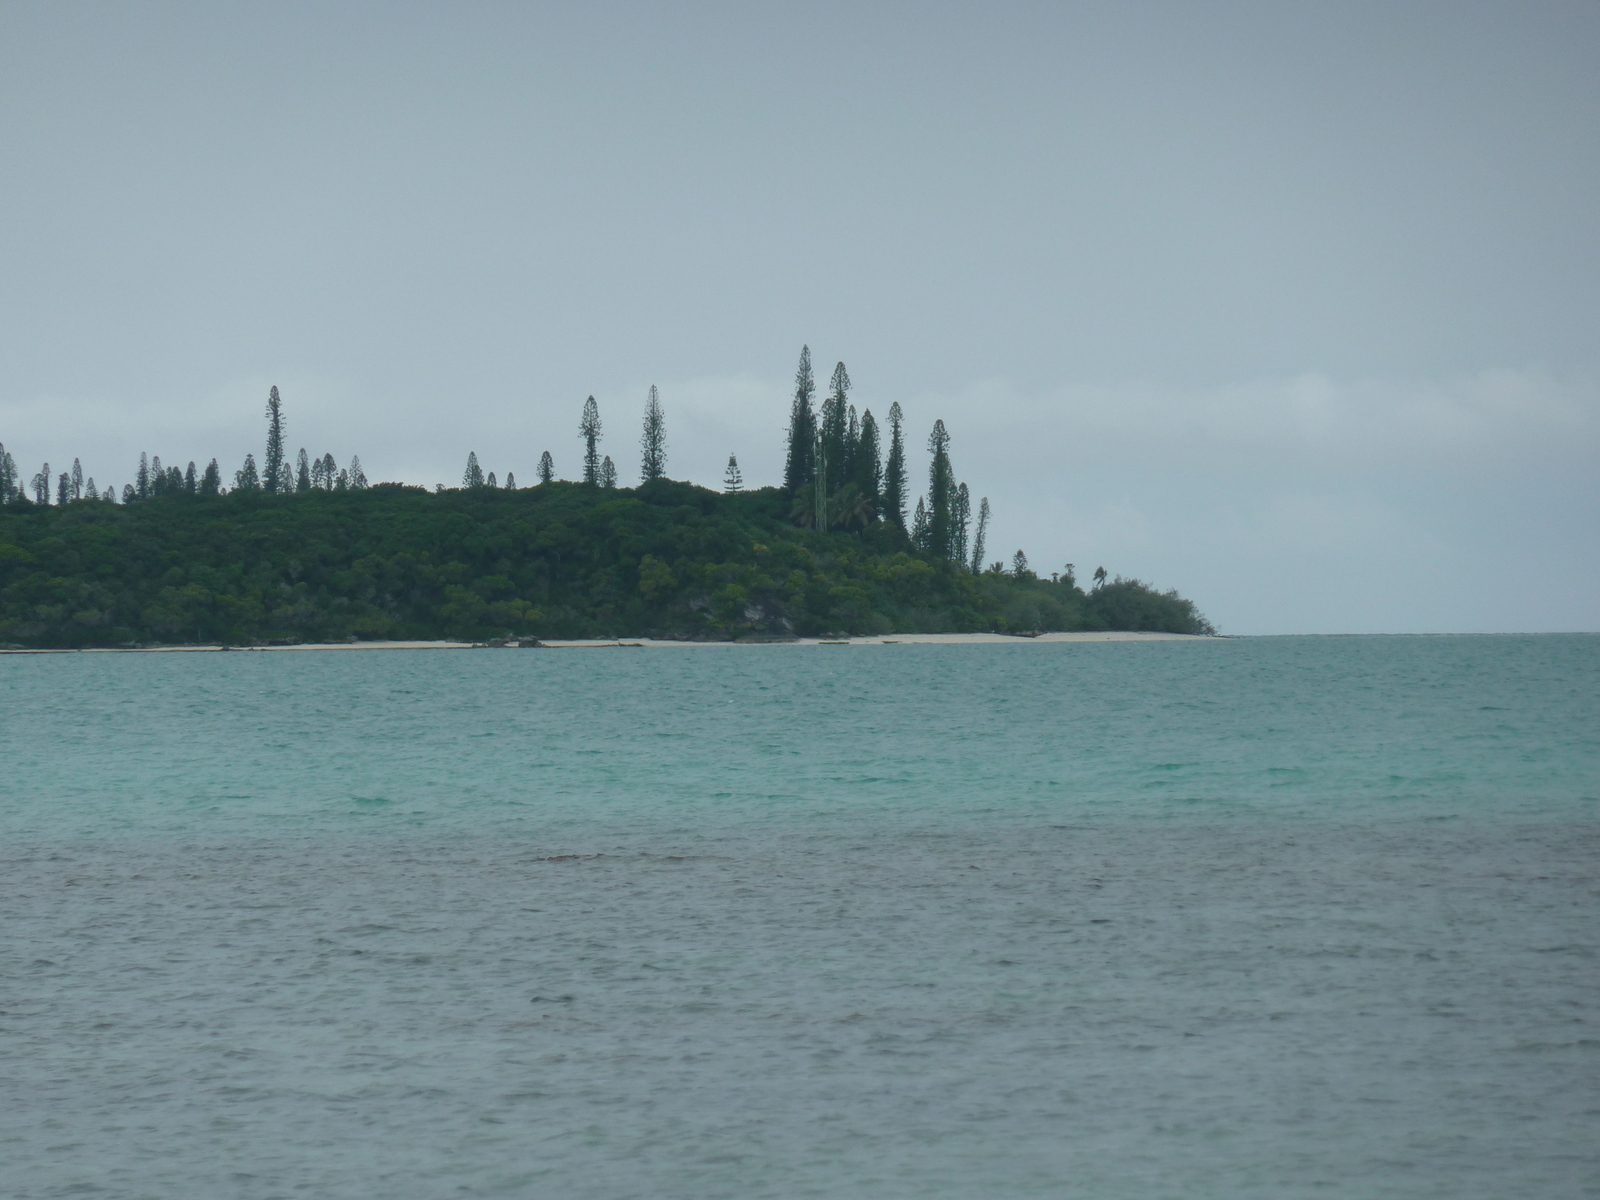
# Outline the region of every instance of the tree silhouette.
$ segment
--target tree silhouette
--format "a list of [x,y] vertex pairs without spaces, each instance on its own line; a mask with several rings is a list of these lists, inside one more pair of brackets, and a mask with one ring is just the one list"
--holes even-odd
[[644,418],[641,442],[642,448],[641,481],[646,482],[663,477],[665,473],[665,446],[664,415],[660,404],[658,391],[655,385],[650,386]]
[[798,497],[813,478],[816,435],[816,418],[812,406],[815,389],[809,347],[803,346],[796,374],[794,399],[792,406],[784,480],[785,489],[792,497]]
[[600,467],[599,478],[599,486],[604,489],[614,489],[617,485],[617,476],[614,464],[609,456],[605,456]]
[[203,496],[215,496],[221,493],[221,476],[217,460],[213,458],[209,463],[203,474],[200,484],[199,494]]
[[865,410],[860,419],[852,461],[852,479],[861,495],[866,498],[871,507],[873,521],[881,514],[883,473],[878,426],[870,410]]
[[1012,559],[1012,574],[1019,579],[1025,577],[1029,572],[1029,565],[1027,557],[1022,549],[1018,549]]
[[601,436],[601,423],[595,398],[591,394],[586,400],[580,425],[580,434],[585,440],[585,452],[583,472],[583,482],[592,485],[600,484],[600,461],[597,447]]
[[819,437],[821,462],[816,469],[820,473],[826,493],[830,495],[839,489],[848,478],[849,460],[849,431],[848,394],[851,383],[844,362],[839,362],[833,372],[828,396],[821,406]]
[[84,492],[84,478],[80,460],[75,458],[72,465],[70,480],[70,498],[74,500],[83,498]]
[[260,482],[256,464],[252,454],[247,453],[244,465],[240,470],[236,472],[234,485],[236,490],[249,491],[259,490]]
[[364,473],[358,456],[352,456],[349,467],[349,486],[353,489],[364,489],[369,486],[367,478]]
[[964,564],[966,560],[968,531],[971,518],[970,495],[967,484],[963,482],[958,486],[952,506],[950,559]]
[[898,402],[893,402],[889,411],[891,433],[890,448],[883,481],[882,506],[885,517],[902,533],[906,532],[907,476],[902,427],[902,412]]
[[470,451],[461,486],[469,488],[476,488],[485,486],[485,479],[484,474],[480,466],[475,452]]
[[941,420],[936,420],[927,445],[931,454],[928,498],[926,550],[943,558],[952,558],[952,508],[955,492],[953,476],[948,453],[949,436]]
[[[280,485],[286,485],[287,478],[284,468],[283,427],[280,396],[277,388],[274,384],[270,389],[267,404],[267,415],[269,419],[269,427],[263,464],[261,482],[264,490],[271,493],[280,491]],[[281,490],[288,491],[288,486],[282,486]]]
[[983,497],[980,503],[972,550],[971,569],[975,575],[981,571],[985,552],[987,528],[990,520],[990,506],[987,497]]
[[1094,585],[1097,590],[1105,584],[1107,577],[1107,573],[1104,567],[1100,566],[1095,571],[1093,577]]
[[728,494],[736,494],[742,491],[743,487],[742,475],[735,455],[730,454],[724,478],[724,491]]
[[554,477],[553,459],[549,452],[545,450],[540,458],[536,474],[539,483],[543,484],[551,482]]
[[309,491],[313,485],[308,456],[306,450],[303,446],[299,451],[297,456],[295,489],[297,493]]

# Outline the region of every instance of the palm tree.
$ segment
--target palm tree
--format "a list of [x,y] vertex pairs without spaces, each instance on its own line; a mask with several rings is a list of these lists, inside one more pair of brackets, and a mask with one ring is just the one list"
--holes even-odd
[[1103,586],[1107,578],[1107,573],[1104,567],[1102,566],[1096,569],[1093,576],[1094,583],[1096,588]]

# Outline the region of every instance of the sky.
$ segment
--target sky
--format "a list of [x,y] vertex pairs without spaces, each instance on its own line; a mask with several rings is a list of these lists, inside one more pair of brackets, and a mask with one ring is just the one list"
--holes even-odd
[[637,479],[639,422],[652,383],[668,415],[668,474],[716,487],[733,452],[749,485],[779,482],[795,361],[808,344],[822,381],[844,360],[858,407],[904,409],[916,490],[925,488],[927,430],[945,421],[957,475],[994,508],[989,558],[1024,549],[1036,570],[1095,569],[1180,589],[1228,634],[1600,630],[1600,4],[1474,3],[418,5],[29,4],[0,5],[0,439],[29,476],[46,460],[121,487],[144,452],[233,470],[263,446],[266,390],[281,388],[291,447],[360,458],[370,479],[457,484],[469,453],[528,484],[544,449],[567,478],[579,471],[581,405],[593,393],[624,485]]

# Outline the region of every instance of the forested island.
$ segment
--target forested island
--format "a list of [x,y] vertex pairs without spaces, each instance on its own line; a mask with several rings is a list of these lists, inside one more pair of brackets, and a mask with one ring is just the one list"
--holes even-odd
[[549,451],[541,456],[534,486],[501,485],[471,453],[459,488],[367,483],[358,458],[342,469],[331,456],[287,455],[281,398],[271,389],[265,452],[259,467],[251,454],[226,487],[218,462],[182,470],[143,455],[133,484],[99,489],[75,467],[54,477],[47,466],[24,487],[11,454],[0,453],[0,647],[53,648],[205,644],[250,645],[363,640],[625,637],[764,641],[795,636],[977,631],[1138,630],[1199,634],[1215,632],[1187,598],[1098,570],[1085,590],[1071,565],[1047,574],[1033,571],[1020,549],[1007,561],[986,562],[987,499],[974,507],[951,467],[948,435],[938,421],[928,439],[927,487],[908,517],[907,455],[899,405],[891,406],[886,440],[870,410],[856,413],[841,362],[819,407],[807,349],[797,372],[783,485],[747,489],[732,455],[721,492],[666,477],[666,420],[655,388],[645,403],[638,487],[619,488],[614,462],[599,452],[603,426],[591,396],[578,423],[584,462],[580,481],[558,480]]

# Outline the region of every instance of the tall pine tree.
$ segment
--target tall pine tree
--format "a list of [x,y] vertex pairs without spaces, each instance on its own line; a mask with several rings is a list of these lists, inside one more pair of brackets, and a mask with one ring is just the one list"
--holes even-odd
[[736,494],[742,491],[743,487],[742,475],[735,455],[730,454],[725,472],[724,485],[724,491],[728,494]]
[[538,464],[536,475],[541,484],[550,483],[554,477],[553,459],[549,452],[545,450],[542,454]]
[[656,385],[651,385],[645,412],[641,443],[642,447],[641,480],[645,482],[664,477],[665,471],[665,445],[664,416]]
[[305,492],[311,490],[312,480],[307,450],[303,447],[298,451],[295,476],[295,492]]
[[849,427],[848,394],[851,384],[844,362],[838,362],[830,380],[829,394],[822,406],[820,434],[822,453],[826,466],[823,482],[826,493],[830,495],[839,490],[848,479],[849,459]]
[[[462,486],[469,488],[479,488],[485,486],[486,482],[485,477],[475,453],[470,451],[463,477]],[[331,480],[327,486],[331,486]]]
[[885,517],[902,533],[906,533],[907,474],[902,427],[903,416],[900,405],[896,402],[891,405],[889,413],[891,432],[890,447],[883,480],[882,506]]
[[877,423],[869,410],[865,410],[860,418],[858,435],[852,458],[852,480],[869,505],[869,520],[876,520],[882,511],[882,482],[883,470]]
[[270,388],[267,404],[269,427],[261,477],[261,487],[268,492],[288,491],[283,441],[283,426],[280,395],[275,385]]
[[585,453],[583,471],[583,482],[592,485],[599,485],[601,464],[597,446],[601,436],[601,423],[595,398],[591,395],[586,400],[580,425],[580,434],[585,440]]
[[927,444],[931,454],[927,517],[927,549],[933,554],[946,558],[952,557],[952,520],[955,495],[954,481],[948,453],[950,439],[941,419],[936,421]]
[[613,462],[610,456],[605,456],[601,464],[599,474],[599,486],[604,489],[614,489],[617,485],[617,473]]
[[952,520],[951,543],[949,557],[956,562],[965,563],[967,553],[968,535],[971,516],[969,488],[963,481],[956,490],[955,499],[952,508]]
[[816,433],[816,418],[812,403],[815,391],[809,347],[803,346],[796,374],[795,389],[788,438],[788,448],[785,468],[784,485],[790,496],[798,497],[813,480]]
[[984,566],[983,560],[986,547],[986,537],[990,516],[990,505],[987,497],[983,497],[980,502],[972,549],[971,568],[974,574],[980,573]]

